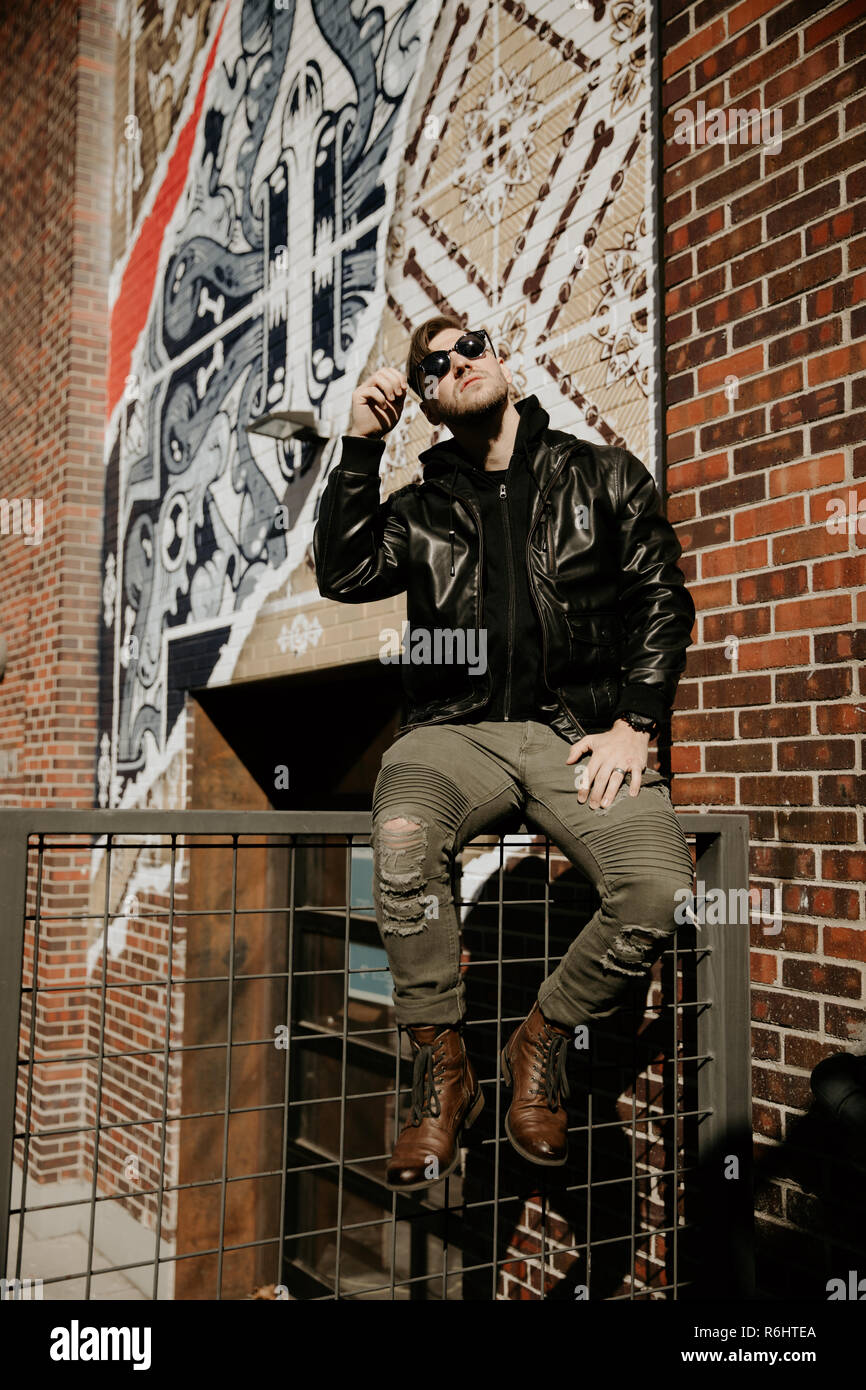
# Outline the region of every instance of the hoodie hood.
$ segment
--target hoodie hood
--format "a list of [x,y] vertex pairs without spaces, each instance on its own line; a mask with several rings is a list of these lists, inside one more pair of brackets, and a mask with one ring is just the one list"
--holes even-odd
[[[422,465],[424,481],[449,479],[449,528],[451,552],[450,574],[454,576],[454,525],[453,514],[455,489],[459,496],[463,489],[459,485],[462,473],[471,487],[472,476],[480,471],[462,450],[453,436],[419,453],[419,461]],[[524,462],[528,474],[540,495],[541,490],[532,467],[534,447],[549,425],[549,416],[534,394],[513,403],[520,419],[516,435],[513,456]]]
[[[462,450],[452,436],[419,453],[419,461],[423,467],[425,480],[449,475],[455,467],[466,472],[477,471],[477,467]],[[515,453],[523,453],[528,467],[531,463],[530,447],[549,425],[549,416],[534,394],[513,403],[520,417],[515,443]]]

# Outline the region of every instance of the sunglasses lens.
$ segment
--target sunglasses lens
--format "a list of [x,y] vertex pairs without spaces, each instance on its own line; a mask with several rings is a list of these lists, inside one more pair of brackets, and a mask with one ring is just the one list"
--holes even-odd
[[429,354],[421,361],[420,372],[422,377],[430,375],[441,378],[449,371],[450,358],[448,353],[441,351]]
[[[450,368],[450,352],[440,350],[429,354],[422,359],[418,369],[419,395],[424,395],[424,379],[430,377],[441,379],[447,374]],[[456,351],[462,356],[471,360],[482,356],[486,349],[485,334],[470,332],[459,338],[451,352]]]
[[483,355],[485,348],[485,341],[482,335],[474,333],[469,333],[458,340],[454,348],[460,355],[470,359],[474,359]]

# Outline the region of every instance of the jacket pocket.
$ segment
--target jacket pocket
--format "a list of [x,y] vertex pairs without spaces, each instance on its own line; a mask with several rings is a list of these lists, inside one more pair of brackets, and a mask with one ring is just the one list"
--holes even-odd
[[613,613],[575,615],[567,617],[572,680],[585,689],[594,717],[605,723],[615,706],[620,690],[622,624],[618,614]]
[[613,676],[618,672],[622,630],[621,618],[615,614],[585,614],[566,617],[569,632],[570,654],[573,661],[579,664],[588,675]]

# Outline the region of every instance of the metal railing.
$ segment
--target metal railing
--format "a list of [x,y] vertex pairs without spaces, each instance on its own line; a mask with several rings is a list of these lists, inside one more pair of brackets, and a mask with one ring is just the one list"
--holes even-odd
[[[674,1298],[700,1296],[700,1259],[688,1244],[712,1204],[714,1221],[739,1234],[739,1293],[750,1283],[751,1159],[748,927],[682,926],[655,967],[650,991],[636,987],[630,1007],[594,1028],[591,1052],[571,1051],[570,1158],[554,1174],[519,1161],[504,1135],[499,1052],[546,976],[595,905],[592,891],[543,836],[497,834],[466,848],[476,888],[462,899],[464,965],[469,1007],[465,1036],[488,1101],[450,1178],[425,1192],[396,1193],[384,1185],[384,1164],[401,1123],[412,1072],[390,1005],[390,982],[370,900],[369,814],[293,812],[0,810],[0,1125],[0,1241],[9,1280],[40,1280],[40,1296],[171,1298]],[[680,815],[695,848],[697,880],[725,891],[748,887],[748,818],[743,814]],[[739,1181],[719,1183],[719,1165],[735,1157]]]

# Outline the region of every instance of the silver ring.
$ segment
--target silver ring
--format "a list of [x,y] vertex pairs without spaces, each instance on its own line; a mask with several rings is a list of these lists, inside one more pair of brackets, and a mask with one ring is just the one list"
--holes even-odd
[[616,767],[615,766],[614,771],[624,774],[628,773],[628,769],[624,768]]

